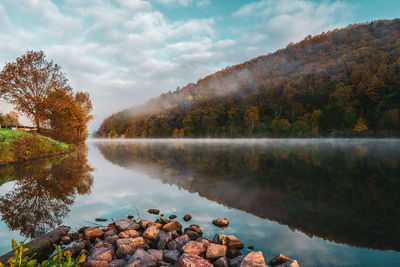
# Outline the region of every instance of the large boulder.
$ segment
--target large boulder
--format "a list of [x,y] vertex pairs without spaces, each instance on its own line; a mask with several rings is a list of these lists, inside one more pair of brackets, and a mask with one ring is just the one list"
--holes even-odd
[[215,259],[226,256],[227,248],[226,246],[212,243],[210,243],[207,248],[206,253],[206,258],[209,259]]
[[164,261],[165,261],[169,263],[173,264],[178,261],[180,254],[179,250],[165,250],[164,253]]
[[229,267],[229,262],[227,258],[226,257],[222,257],[218,259],[214,262],[214,267]]
[[168,232],[160,231],[159,236],[159,240],[157,244],[157,248],[160,249],[165,249],[167,245],[167,243],[171,241],[173,238],[173,234],[170,232]]
[[156,241],[158,238],[160,231],[157,225],[151,225],[145,230],[142,236],[147,239],[149,239],[153,241]]
[[198,256],[191,254],[186,254],[186,253],[182,255],[179,260],[179,266],[184,267],[213,267],[213,265],[211,263],[204,259]]
[[199,255],[206,251],[206,247],[202,242],[192,241],[188,241],[182,248],[182,250],[183,252],[188,254]]

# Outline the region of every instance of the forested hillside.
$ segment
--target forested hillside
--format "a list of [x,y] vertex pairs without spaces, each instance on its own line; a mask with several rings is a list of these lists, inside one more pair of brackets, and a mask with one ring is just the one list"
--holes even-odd
[[400,136],[400,19],[375,21],[370,23],[351,25],[343,29],[330,31],[313,37],[309,36],[299,43],[293,44],[266,56],[262,56],[241,64],[224,69],[200,80],[195,84],[189,84],[173,92],[169,92],[151,100],[141,107],[133,108],[112,115],[104,121],[98,131],[98,135],[104,137],[207,137],[284,136]]

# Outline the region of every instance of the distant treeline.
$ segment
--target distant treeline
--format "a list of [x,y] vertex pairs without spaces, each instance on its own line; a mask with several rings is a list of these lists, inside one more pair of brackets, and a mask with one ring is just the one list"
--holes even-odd
[[112,115],[103,122],[97,133],[103,137],[232,137],[259,136],[396,136],[400,135],[400,19],[382,20],[364,24],[351,25],[343,29],[330,31],[313,37],[309,36],[299,43],[293,44],[266,56],[262,56],[241,64],[227,68],[184,87],[151,100],[142,107],[129,109]]

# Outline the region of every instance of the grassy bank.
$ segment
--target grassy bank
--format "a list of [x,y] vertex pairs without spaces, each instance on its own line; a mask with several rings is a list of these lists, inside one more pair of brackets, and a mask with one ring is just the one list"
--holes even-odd
[[16,130],[0,129],[0,164],[5,164],[15,162],[20,162],[33,159],[65,153],[71,150],[71,147],[64,143],[56,141],[50,138],[43,136],[39,134],[32,134],[22,131]]

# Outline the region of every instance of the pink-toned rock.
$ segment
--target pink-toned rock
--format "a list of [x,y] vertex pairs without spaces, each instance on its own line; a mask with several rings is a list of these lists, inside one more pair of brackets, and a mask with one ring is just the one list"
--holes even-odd
[[118,233],[114,230],[116,229],[111,229],[109,230],[104,233],[104,237],[107,237],[116,235]]
[[186,253],[182,255],[179,260],[179,266],[184,267],[213,267],[213,265],[211,263],[204,259],[198,256],[191,254],[186,254]]
[[149,253],[159,261],[162,261],[163,259],[163,254],[164,254],[162,250],[150,249],[147,252]]
[[226,256],[227,247],[226,246],[212,243],[210,243],[207,248],[206,253],[206,258],[209,259],[215,259]]
[[109,263],[107,261],[95,260],[87,260],[84,264],[85,267],[109,267]]
[[255,265],[253,264],[265,265],[265,261],[263,255],[261,251],[256,251],[258,252],[252,252],[247,255],[243,260],[241,264],[241,267],[250,267]]
[[192,241],[188,241],[182,248],[182,250],[183,252],[188,254],[199,255],[204,252],[206,251],[206,247],[202,242]]
[[132,226],[134,222],[132,220],[128,219],[122,219],[124,220],[120,220],[116,222],[115,221],[115,226],[117,227],[119,231],[123,231],[128,230],[128,228]]
[[141,235],[135,230],[128,230],[121,232],[118,236],[121,238],[139,237]]
[[152,225],[148,227],[143,234],[143,237],[151,240],[156,241],[158,238],[160,231],[157,225]]
[[182,235],[171,241],[167,244],[168,249],[173,250],[177,249],[181,249],[183,246],[185,244],[190,241],[189,237],[186,235]]
[[169,222],[171,223],[165,224],[162,228],[162,230],[169,232],[175,230],[178,232],[182,230],[182,226],[179,222],[174,220],[175,221]]
[[84,231],[85,237],[89,239],[93,239],[103,236],[104,232],[98,228],[94,227],[90,227],[88,228]]

